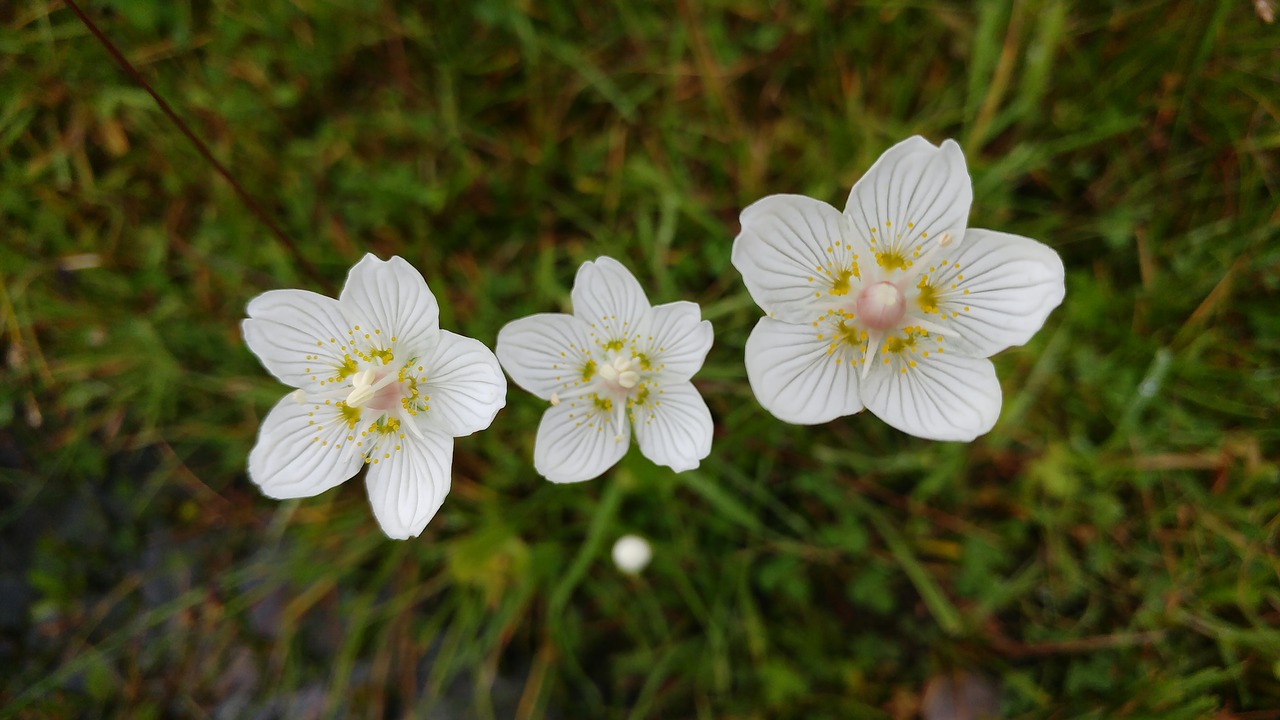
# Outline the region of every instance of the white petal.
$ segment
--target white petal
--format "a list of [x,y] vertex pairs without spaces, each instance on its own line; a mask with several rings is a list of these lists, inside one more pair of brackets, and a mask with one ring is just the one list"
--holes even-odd
[[862,386],[862,397],[867,409],[898,430],[922,438],[935,440],[970,441],[990,430],[998,418],[1001,405],[1001,389],[991,362],[987,359],[964,357],[948,352],[933,353],[927,358],[916,356],[917,365],[903,373],[899,367],[874,364]]
[[623,265],[610,257],[601,257],[596,260],[584,263],[577,272],[571,296],[575,316],[585,321],[594,335],[591,340],[601,345],[620,340],[628,342],[639,332],[650,307],[646,295],[636,279]]
[[449,490],[454,438],[442,432],[424,428],[421,436],[410,433],[402,440],[401,450],[390,452],[391,458],[379,458],[371,462],[366,478],[366,487],[373,512],[384,532],[392,539],[405,539],[418,536],[438,510]]
[[1024,344],[1041,328],[1049,313],[1061,303],[1065,293],[1063,264],[1057,253],[1046,245],[1026,237],[981,229],[969,229],[960,247],[946,255],[949,263],[930,275],[930,281],[939,291],[938,309],[948,317],[941,324],[955,336],[951,346],[962,354],[987,357],[1008,347]]
[[639,339],[638,345],[648,365],[645,369],[660,373],[670,382],[686,381],[700,369],[713,342],[714,335],[711,322],[701,320],[700,308],[696,303],[681,301],[653,307],[645,335]]
[[896,251],[909,261],[917,250],[924,255],[945,232],[958,242],[963,237],[972,200],[972,185],[961,150],[953,140],[946,140],[937,148],[917,135],[899,143],[885,152],[852,189],[845,210],[856,233],[874,241],[878,252]]
[[384,338],[383,343],[393,342],[398,350],[397,354],[417,354],[429,349],[439,328],[439,307],[421,274],[407,262],[398,256],[384,262],[371,254],[367,254],[351,269],[346,283],[339,298],[348,316],[361,327],[359,331]]
[[343,354],[340,343],[346,340],[349,328],[338,301],[316,293],[300,290],[272,290],[264,293],[251,300],[247,308],[248,319],[242,321],[242,333],[247,346],[259,358],[270,373],[285,384],[303,389],[318,390],[320,382],[328,379],[343,362]]
[[746,367],[749,383],[762,406],[781,420],[797,424],[818,424],[861,410],[858,373],[853,361],[861,353],[846,346],[834,346],[829,336],[818,334],[823,328],[782,322],[769,318],[761,318],[746,342]]
[[341,447],[349,430],[348,426],[340,417],[336,406],[313,402],[298,403],[290,393],[277,403],[264,420],[256,443],[249,455],[249,476],[268,497],[282,499],[314,496],[340,484],[354,475],[362,463],[362,456],[352,453],[345,453]]
[[575,316],[563,314],[544,313],[530,316],[510,322],[499,331],[496,347],[496,354],[504,369],[520,387],[544,400],[550,399],[552,393],[568,395],[572,386],[581,384],[582,370],[590,358],[589,349],[592,345],[587,324]]
[[645,404],[636,404],[633,409],[636,439],[642,453],[656,464],[667,466],[677,472],[693,469],[710,453],[713,431],[713,421],[706,403],[693,385],[686,381],[652,390]]
[[580,397],[564,400],[544,413],[537,432],[534,456],[535,470],[552,482],[563,483],[586,481],[599,476],[615,464],[625,455],[630,443],[630,426],[624,416],[620,424],[616,422],[616,415],[595,410],[588,398]]
[[784,321],[808,322],[827,308],[856,297],[859,272],[852,272],[860,263],[872,260],[868,246],[853,234],[848,219],[827,203],[799,195],[773,195],[761,199],[744,210],[740,218],[742,228],[733,245],[732,262],[741,274],[753,299],[770,316]]
[[495,355],[482,342],[441,329],[434,348],[430,353],[419,358],[417,363],[424,369],[420,375],[426,379],[421,386],[422,392],[429,397],[426,418],[429,423],[455,437],[468,435],[488,427],[496,414],[505,405],[506,381]]

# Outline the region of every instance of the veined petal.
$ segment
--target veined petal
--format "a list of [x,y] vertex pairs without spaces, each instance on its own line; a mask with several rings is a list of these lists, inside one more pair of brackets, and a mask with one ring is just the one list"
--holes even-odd
[[480,341],[445,330],[440,330],[433,351],[417,360],[424,381],[420,385],[422,392],[429,397],[426,418],[429,423],[455,437],[468,435],[488,427],[496,414],[505,404],[506,381],[495,355]]
[[354,475],[362,463],[362,456],[356,453],[345,452],[343,446],[351,427],[342,416],[340,406],[331,400],[329,404],[317,403],[314,398],[300,402],[291,394],[286,396],[269,412],[260,429],[257,442],[250,453],[248,467],[250,479],[258,485],[266,496],[278,499],[312,497],[340,484]]
[[859,262],[870,261],[868,246],[853,234],[847,218],[827,203],[799,195],[772,195],[755,202],[743,211],[740,218],[742,228],[733,245],[732,262],[741,274],[753,299],[769,316],[786,321],[808,321],[812,315],[856,297],[860,276]]
[[783,322],[766,317],[759,321],[748,338],[745,351],[748,380],[760,404],[779,419],[796,424],[818,424],[862,410],[856,361],[861,357],[861,348],[820,333],[821,328]]
[[926,357],[916,357],[914,367],[905,367],[900,363],[885,365],[874,363],[862,385],[861,394],[868,410],[896,429],[915,436],[933,440],[970,441],[990,430],[998,418],[1001,405],[1001,389],[992,363],[988,359],[964,357],[951,353],[934,353]]
[[366,476],[366,487],[371,507],[383,531],[392,539],[405,539],[418,536],[438,510],[449,490],[454,438],[441,431],[423,427],[421,436],[409,433],[401,442],[401,449],[390,453],[390,458],[373,458]]
[[371,254],[366,254],[351,270],[339,299],[358,332],[369,334],[371,342],[376,341],[375,334],[383,340],[373,343],[382,349],[394,343],[398,355],[410,356],[423,353],[430,348],[439,329],[439,307],[421,274],[400,256],[383,261]]
[[320,383],[331,377],[344,363],[343,349],[339,341],[346,341],[348,326],[338,301],[313,292],[289,289],[268,291],[252,299],[247,308],[248,318],[242,322],[242,334],[247,345],[272,375],[288,386],[318,391]]
[[553,392],[563,395],[574,394],[572,389],[582,384],[590,358],[589,352],[592,344],[586,322],[572,315],[546,313],[529,316],[510,322],[498,332],[496,354],[503,368],[520,387],[542,399],[549,400]]
[[710,454],[713,432],[713,421],[706,403],[693,385],[687,381],[662,386],[656,391],[651,391],[645,403],[636,403],[633,409],[635,433],[641,452],[654,463],[666,466],[679,473],[695,468]]
[[560,483],[579,482],[596,478],[614,465],[625,455],[630,443],[630,426],[625,417],[621,417],[611,409],[596,408],[592,399],[586,396],[563,400],[544,413],[537,432],[534,456],[535,469],[551,482]]
[[877,263],[885,270],[901,269],[918,254],[924,256],[945,232],[958,241],[963,238],[973,196],[972,185],[961,150],[953,140],[945,140],[939,148],[916,135],[897,144],[885,152],[852,188],[845,211],[856,233],[872,242]]
[[[987,357],[1009,347],[1024,344],[1041,328],[1049,313],[1061,303],[1065,294],[1063,263],[1057,253],[1046,245],[1026,237],[982,229],[969,229],[961,245],[930,265],[937,269],[928,273],[928,282],[934,294],[934,311],[939,323],[956,335],[950,342],[955,352],[978,357]],[[932,319],[929,314],[922,314],[926,320]]]
[[587,323],[594,342],[603,347],[619,343],[617,348],[630,341],[640,332],[644,320],[650,309],[649,301],[637,280],[620,262],[608,257],[601,257],[596,260],[585,262],[578,270],[571,293],[574,315]]
[[692,302],[680,301],[653,307],[648,319],[647,329],[638,342],[638,349],[642,356],[640,361],[643,371],[659,373],[670,382],[686,381],[700,369],[713,342],[714,335],[711,322],[701,320],[700,306]]

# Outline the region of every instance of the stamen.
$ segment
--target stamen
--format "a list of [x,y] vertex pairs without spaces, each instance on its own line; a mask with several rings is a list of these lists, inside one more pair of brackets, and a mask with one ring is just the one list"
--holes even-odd
[[[618,429],[622,428],[627,420],[625,415],[626,411],[626,403],[619,402],[614,404],[614,426]],[[615,436],[615,442],[621,442],[622,438],[621,432]]]
[[405,411],[402,415],[402,427],[407,426],[410,432],[416,438],[421,440],[425,437],[422,431],[418,426],[411,414]]
[[868,340],[867,349],[864,354],[861,377],[865,379],[874,358],[878,351],[884,335],[877,333],[868,333]]
[[399,379],[399,375],[395,373],[387,373],[382,379],[375,383],[373,381],[376,375],[372,370],[367,369],[355,374],[352,378],[353,388],[345,401],[348,406],[355,408],[362,407],[372,399],[381,390]]
[[300,405],[305,404],[306,400],[306,394],[304,390],[299,389],[291,393],[290,397],[295,403]]
[[373,398],[376,392],[373,388],[375,376],[372,370],[365,369],[352,376],[352,389],[345,401],[348,406],[354,408],[359,408]]
[[635,387],[640,381],[640,374],[632,369],[633,365],[632,359],[619,355],[599,367],[598,372],[601,378],[611,385],[629,390]]
[[554,407],[560,405],[560,398],[557,393],[553,392],[549,399],[550,404]]
[[931,333],[951,337],[955,337],[954,331],[950,330],[926,320],[920,319],[912,319],[915,324]]
[[940,250],[950,247],[954,244],[954,238],[950,233],[944,232],[938,239],[936,244],[932,247],[921,257],[913,261],[921,267],[927,267],[929,262],[937,255]]

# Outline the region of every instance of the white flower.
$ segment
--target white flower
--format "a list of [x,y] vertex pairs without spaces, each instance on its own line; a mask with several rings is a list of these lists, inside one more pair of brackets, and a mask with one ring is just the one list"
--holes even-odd
[[280,499],[315,496],[347,480],[367,463],[366,486],[375,516],[386,535],[399,540],[419,535],[439,508],[449,488],[454,437],[465,436],[488,427],[505,402],[506,382],[493,353],[479,341],[438,328],[439,307],[419,272],[398,256],[384,262],[369,254],[353,267],[338,300],[303,290],[274,290],[250,301],[242,328],[247,345],[278,380],[298,389],[281,400],[267,416],[249,458],[249,476],[267,496]]
[[551,403],[538,428],[533,462],[538,472],[554,483],[576,482],[594,479],[616,463],[628,450],[633,425],[643,455],[678,472],[695,468],[711,451],[712,421],[708,408],[689,380],[702,364],[714,338],[710,322],[702,320],[699,305],[687,301],[651,306],[639,284],[626,268],[611,258],[603,257],[580,266],[571,295],[574,314],[539,314],[513,321],[499,332],[496,351],[503,368],[520,387]]
[[621,572],[634,575],[639,573],[648,565],[652,558],[652,550],[648,541],[642,537],[630,533],[619,538],[612,547],[612,558],[615,564]]
[[901,431],[929,439],[970,440],[992,429],[1001,408],[1001,391],[989,355],[1029,340],[1064,297],[1064,270],[1059,256],[1049,247],[1025,237],[966,227],[973,191],[960,148],[951,140],[937,148],[918,136],[891,147],[853,187],[843,214],[822,201],[795,195],[771,195],[751,205],[741,215],[742,230],[734,244],[732,260],[757,304],[769,315],[755,326],[745,346],[748,381],[762,405],[780,419],[797,424],[816,424],[867,409]]

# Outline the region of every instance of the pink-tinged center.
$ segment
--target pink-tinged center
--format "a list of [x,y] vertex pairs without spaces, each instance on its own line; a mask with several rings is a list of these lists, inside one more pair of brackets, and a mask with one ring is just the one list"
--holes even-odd
[[386,412],[402,406],[402,400],[411,395],[411,388],[406,387],[407,383],[400,381],[398,372],[387,370],[375,370],[369,369],[356,374],[352,379],[352,390],[346,401],[347,405],[354,408],[366,407],[377,412]]
[[[376,411],[386,412],[400,407],[402,398],[407,397],[409,393],[402,382],[392,381],[391,383],[376,391],[374,395],[367,403],[367,407]],[[388,373],[392,376],[397,373]]]
[[881,281],[866,286],[859,292],[856,302],[856,311],[858,319],[867,329],[884,330],[896,329],[905,314],[906,305],[905,296],[899,288],[891,282]]

